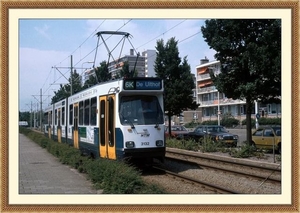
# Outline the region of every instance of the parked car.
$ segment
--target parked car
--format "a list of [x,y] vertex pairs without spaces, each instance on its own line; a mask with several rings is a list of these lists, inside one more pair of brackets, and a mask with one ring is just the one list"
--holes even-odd
[[256,148],[260,148],[269,150],[273,150],[273,145],[276,151],[281,154],[281,127],[261,127],[254,131],[252,135],[252,143]]
[[[179,139],[183,139],[183,135],[188,134],[189,132],[184,126],[180,125],[175,125],[171,126],[171,133],[170,137],[173,138]],[[165,126],[165,134],[168,139],[169,136],[169,127],[167,126]]]
[[238,135],[235,135],[228,132],[223,126],[215,125],[198,125],[193,132],[190,132],[183,137],[186,139],[192,139],[198,142],[201,142],[201,138],[202,139],[205,137],[210,137],[214,142],[220,141],[224,142],[228,145],[230,145],[236,147],[237,145],[238,139]]

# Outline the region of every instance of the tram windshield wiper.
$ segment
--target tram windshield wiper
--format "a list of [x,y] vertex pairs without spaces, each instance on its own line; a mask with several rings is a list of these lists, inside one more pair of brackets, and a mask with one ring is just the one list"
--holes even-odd
[[121,113],[120,114],[121,116],[123,121],[126,122],[128,121],[132,129],[135,129],[135,127],[132,121],[131,122],[131,118],[130,120],[129,117],[124,118],[126,117]]
[[161,113],[159,113],[157,119],[156,118],[156,123],[154,127],[154,128],[158,128],[159,127],[159,123],[161,118]]

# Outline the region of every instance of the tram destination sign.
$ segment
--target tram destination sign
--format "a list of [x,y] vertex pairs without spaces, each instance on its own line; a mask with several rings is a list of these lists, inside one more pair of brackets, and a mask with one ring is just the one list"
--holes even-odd
[[148,79],[125,79],[124,82],[124,90],[161,90],[162,88],[162,83],[161,79],[158,79],[150,78]]

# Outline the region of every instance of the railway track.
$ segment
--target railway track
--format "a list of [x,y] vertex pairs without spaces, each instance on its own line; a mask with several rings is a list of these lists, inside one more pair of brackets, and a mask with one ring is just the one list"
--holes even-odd
[[159,184],[170,193],[177,194],[281,194],[281,171],[280,164],[268,163],[234,158],[212,154],[187,151],[167,148],[166,159],[163,164],[158,164],[154,167],[159,167],[161,172],[152,173],[143,175],[143,178],[150,182]]
[[181,180],[182,181],[187,182],[191,182],[192,184],[196,184],[203,188],[207,189],[217,194],[240,194],[239,192],[220,186],[207,182],[202,181],[195,178],[193,178],[183,175],[158,167],[153,167],[153,168],[162,172],[167,175],[173,177],[171,178],[176,178]]
[[168,150],[166,154],[166,159],[164,163],[153,166],[155,172],[146,173],[142,176],[147,180],[151,182],[157,183],[164,187],[169,193],[180,194],[281,194],[281,170],[279,165],[273,164],[263,164],[252,161],[248,161],[226,157],[217,157],[214,155],[202,153],[191,152],[183,150]]
[[200,168],[211,169],[242,176],[246,176],[248,178],[253,178],[263,182],[267,181],[272,182],[276,184],[281,184],[281,170],[280,165],[268,164],[254,162],[236,159],[225,157],[218,157],[201,153],[196,153],[186,152],[182,150],[172,150],[168,149],[166,155],[166,160],[175,160],[180,161],[186,163],[190,163],[197,164]]

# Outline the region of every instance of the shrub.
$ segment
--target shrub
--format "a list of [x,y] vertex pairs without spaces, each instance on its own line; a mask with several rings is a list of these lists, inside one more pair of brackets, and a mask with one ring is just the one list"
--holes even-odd
[[205,120],[207,121],[203,121],[202,124],[203,125],[217,125],[218,123],[218,121],[216,120]]
[[229,128],[234,127],[238,125],[239,125],[239,120],[234,118],[223,118],[220,123],[222,126]]
[[258,121],[259,125],[281,125],[281,118],[271,118],[261,117]]
[[[96,159],[98,160],[90,161],[85,164],[85,169],[89,177],[94,184],[97,189],[103,189],[103,193],[110,194],[135,194],[140,193],[138,194],[153,193],[165,193],[162,189],[154,185],[144,183],[141,177],[139,172],[132,167],[129,166],[123,162],[121,162],[105,159]],[[116,179],[116,174],[118,175]]]
[[202,145],[200,149],[203,152],[216,152],[218,147],[219,147],[219,144],[218,144],[214,141],[210,138],[212,137],[204,137],[201,141],[201,145]]
[[20,126],[19,128],[19,132],[22,134],[27,135],[30,131],[31,133],[31,130],[27,128],[23,127]]
[[[273,118],[261,117],[258,121],[259,125],[271,126],[276,125],[281,125],[281,118]],[[255,121],[256,123],[255,119],[251,118],[251,125],[253,129],[255,126]],[[246,120],[245,118],[242,122],[242,125],[246,125]]]
[[[251,118],[251,128],[254,128],[255,126],[255,121],[256,123],[255,119]],[[242,121],[242,125],[246,125],[246,119],[245,119],[243,120]]]
[[166,142],[166,146],[168,147],[181,149],[197,151],[199,150],[199,144],[192,140],[183,140],[171,139],[167,139]]
[[198,122],[191,121],[193,122],[186,123],[184,126],[187,128],[194,128],[199,125],[201,124]]
[[241,148],[239,149],[232,149],[229,154],[230,154],[230,156],[237,158],[246,158],[250,157],[255,156],[256,148],[248,144],[241,146]]

